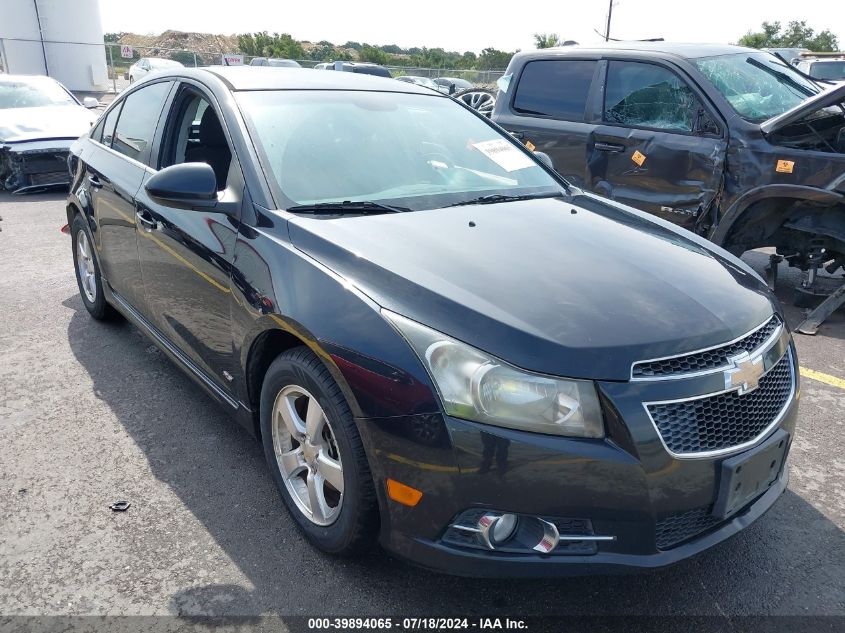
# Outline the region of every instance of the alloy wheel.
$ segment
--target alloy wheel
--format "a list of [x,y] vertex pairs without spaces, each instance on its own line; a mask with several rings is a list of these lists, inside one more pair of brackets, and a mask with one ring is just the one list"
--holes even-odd
[[474,109],[484,116],[491,117],[495,106],[496,100],[495,94],[491,91],[483,90],[468,90],[456,96],[467,105]]
[[87,299],[90,303],[94,303],[97,297],[96,278],[96,274],[93,257],[93,249],[85,231],[81,230],[77,234],[77,241],[76,245],[77,255],[77,271],[82,289]]
[[287,490],[298,508],[309,520],[318,525],[331,525],[338,517],[342,506],[344,485],[342,464],[336,440],[327,416],[315,397],[304,388],[296,385],[289,385],[281,390],[275,400],[271,417],[273,446],[276,460]]

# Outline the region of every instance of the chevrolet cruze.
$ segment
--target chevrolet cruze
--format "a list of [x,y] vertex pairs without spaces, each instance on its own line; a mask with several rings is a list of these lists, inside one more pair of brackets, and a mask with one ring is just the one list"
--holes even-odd
[[798,381],[792,338],[776,301],[760,278],[743,262],[705,240],[651,216],[573,188],[548,167],[547,157],[531,152],[495,125],[450,97],[410,84],[360,75],[279,69],[217,68],[163,72],[125,90],[72,150],[73,181],[67,205],[75,270],[82,302],[95,320],[122,316],[134,323],[260,441],[284,504],[309,541],[322,550],[347,556],[379,542],[392,553],[429,568],[470,575],[544,575],[657,567],[688,557],[744,529],[772,506],[787,484],[786,460],[797,417]]

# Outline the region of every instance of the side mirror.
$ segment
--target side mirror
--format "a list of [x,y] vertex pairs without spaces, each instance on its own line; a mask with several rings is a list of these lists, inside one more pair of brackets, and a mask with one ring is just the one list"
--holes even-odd
[[552,170],[556,170],[555,169],[553,162],[550,156],[543,152],[537,151],[532,152],[536,158],[547,167]]
[[704,109],[700,108],[694,121],[693,128],[693,133],[699,135],[716,135],[720,134],[720,130],[718,126],[710,117]]
[[452,83],[450,83],[449,86],[449,94],[452,95],[456,92],[456,84]]
[[205,163],[183,163],[164,168],[149,179],[144,186],[148,194],[152,197],[185,204],[195,204],[208,207],[210,203],[215,203],[217,199],[217,183],[215,173],[211,166]]
[[99,107],[100,105],[99,101],[93,97],[84,97],[82,103],[85,108],[92,109]]

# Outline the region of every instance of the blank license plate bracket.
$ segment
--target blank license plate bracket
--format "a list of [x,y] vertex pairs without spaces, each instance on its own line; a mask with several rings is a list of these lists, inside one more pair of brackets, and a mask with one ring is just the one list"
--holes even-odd
[[756,448],[736,456],[724,460],[721,464],[721,473],[719,490],[712,514],[721,519],[727,518],[764,493],[779,477],[785,461],[789,443],[789,434],[781,428],[764,443]]

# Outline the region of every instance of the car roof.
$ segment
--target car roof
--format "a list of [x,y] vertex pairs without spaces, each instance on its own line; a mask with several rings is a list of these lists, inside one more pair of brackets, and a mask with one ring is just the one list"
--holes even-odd
[[610,51],[620,51],[643,52],[658,54],[671,55],[687,59],[742,53],[761,52],[756,49],[724,44],[705,44],[664,42],[629,41],[625,42],[610,42],[593,45],[575,45],[542,49],[517,54],[522,58],[543,58],[559,56],[567,56],[588,53],[604,53]]
[[401,82],[388,78],[356,73],[315,71],[310,69],[277,67],[223,66],[212,66],[203,68],[182,68],[177,70],[158,72],[155,78],[172,77],[187,77],[201,80],[211,75],[220,79],[231,90],[354,90],[396,92],[421,94],[429,96],[435,93],[429,89],[410,83]]

